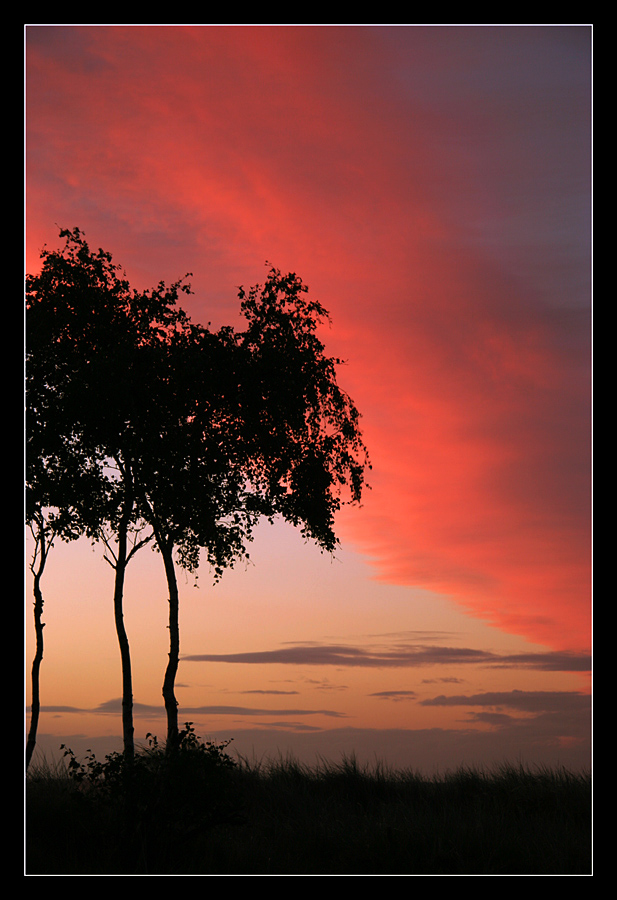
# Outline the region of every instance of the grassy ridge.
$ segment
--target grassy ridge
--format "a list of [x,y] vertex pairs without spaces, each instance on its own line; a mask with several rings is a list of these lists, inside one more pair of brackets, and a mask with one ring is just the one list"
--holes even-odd
[[170,770],[162,765],[162,752],[149,759],[146,778],[129,791],[124,782],[99,777],[78,781],[62,771],[40,768],[28,775],[26,787],[26,874],[349,875],[591,875],[591,776],[564,771],[505,766],[489,773],[467,768],[431,779],[412,772],[360,767],[354,759],[310,768],[291,760],[256,764],[218,765],[216,755],[188,754]]

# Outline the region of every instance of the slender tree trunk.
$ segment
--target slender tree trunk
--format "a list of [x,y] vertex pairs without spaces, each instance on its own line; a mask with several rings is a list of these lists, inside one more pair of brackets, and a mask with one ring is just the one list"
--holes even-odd
[[170,645],[168,662],[165,673],[162,692],[167,716],[167,749],[170,753],[177,747],[179,733],[178,724],[178,705],[174,691],[175,680],[179,663],[179,596],[171,543],[157,536],[157,542],[162,554],[169,591],[169,631]]
[[44,624],[42,618],[44,601],[40,585],[42,575],[44,570],[49,547],[46,541],[44,524],[41,519],[38,523],[38,567],[34,569],[34,561],[31,568],[34,576],[34,618],[36,638],[36,650],[32,668],[32,686],[31,719],[26,748],[26,770],[28,769],[36,744],[37,733],[40,710],[40,668],[43,657],[44,644],[43,635]]
[[128,521],[133,502],[127,500],[125,511],[122,517],[118,531],[118,549],[115,570],[114,599],[114,609],[115,623],[121,658],[122,682],[122,716],[124,755],[127,762],[132,762],[135,754],[134,745],[133,704],[132,679],[130,649],[123,616],[123,593],[126,567],[128,562],[127,545]]

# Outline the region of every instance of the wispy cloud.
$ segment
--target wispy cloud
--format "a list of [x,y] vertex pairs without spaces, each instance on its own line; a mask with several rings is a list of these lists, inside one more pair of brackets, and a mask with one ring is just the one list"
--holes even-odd
[[239,691],[238,693],[245,695],[250,695],[254,694],[263,695],[297,695],[299,692],[296,690],[291,690],[287,691],[270,689],[254,689],[252,690]]
[[448,664],[558,671],[589,671],[591,662],[589,655],[582,653],[559,653],[555,652],[512,654],[502,655],[482,650],[441,646],[398,645],[386,650],[338,644],[334,645],[311,643],[280,647],[273,650],[244,652],[225,654],[195,654],[183,656],[181,662],[212,662],[240,664],[328,665],[342,667],[386,668],[418,667]]
[[420,701],[421,706],[475,706],[499,708],[503,707],[533,713],[559,711],[586,711],[590,709],[590,696],[581,692],[558,691],[531,691],[514,690],[503,692],[488,692],[469,695],[441,696]]
[[389,691],[384,691],[372,693],[368,696],[386,700],[392,700],[396,702],[403,700],[410,700],[418,698],[416,692],[407,690],[387,690]]
[[497,728],[504,728],[512,725],[514,718],[513,716],[503,713],[495,712],[474,712],[469,714],[467,720],[481,724],[485,724]]
[[526,653],[508,655],[495,659],[492,665],[494,667],[532,669],[548,671],[572,671],[587,672],[591,670],[591,657],[588,653],[565,652],[551,652],[542,654]]
[[[240,706],[214,705],[192,706],[182,705],[182,715],[199,715],[262,716],[302,716],[319,715],[336,718],[346,718],[345,714],[334,710],[322,709],[296,709],[256,708]],[[94,708],[83,708],[68,706],[46,706],[41,709],[47,713],[82,714],[112,715],[117,716],[121,713],[121,698],[115,698],[104,702]],[[138,703],[134,703],[133,710],[135,716],[148,717],[153,716],[157,717],[166,715],[163,707]]]

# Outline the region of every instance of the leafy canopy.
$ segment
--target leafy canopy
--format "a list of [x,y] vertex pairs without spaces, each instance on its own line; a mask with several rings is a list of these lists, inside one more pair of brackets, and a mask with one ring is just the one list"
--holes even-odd
[[223,327],[218,333],[193,323],[177,303],[180,292],[191,293],[184,279],[167,288],[162,281],[153,291],[133,291],[108,252],[91,251],[79,229],[60,231],[65,243],[61,251],[43,251],[41,274],[27,277],[27,516],[47,507],[66,535],[97,534],[103,523],[117,525],[129,491],[134,508],[133,523],[148,521],[160,541],[175,549],[180,565],[195,570],[203,550],[217,577],[244,554],[258,518],[280,515],[329,552],[337,545],[333,522],[346,490],[351,503],[360,500],[369,463],[359,427],[359,413],[348,395],[337,384],[336,367],[341,361],[327,356],[317,328],[329,316],[294,273],[283,275],[271,266],[265,285],[238,290],[245,330]]

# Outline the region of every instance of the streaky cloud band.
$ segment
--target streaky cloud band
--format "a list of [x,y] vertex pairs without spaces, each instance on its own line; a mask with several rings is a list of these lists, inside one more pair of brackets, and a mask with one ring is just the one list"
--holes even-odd
[[563,652],[530,653],[501,655],[485,651],[472,649],[434,646],[396,646],[384,652],[368,648],[340,645],[323,645],[311,643],[294,646],[287,646],[273,650],[232,653],[228,654],[190,654],[182,657],[182,662],[210,662],[242,664],[327,665],[347,667],[386,668],[455,664],[522,669],[534,669],[550,671],[591,671],[591,658],[587,653]]

